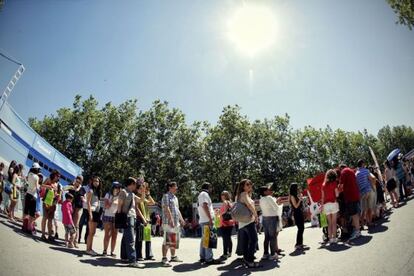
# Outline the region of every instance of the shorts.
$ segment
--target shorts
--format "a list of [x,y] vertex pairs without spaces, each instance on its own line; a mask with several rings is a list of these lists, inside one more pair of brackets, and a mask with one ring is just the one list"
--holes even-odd
[[369,209],[374,209],[376,204],[374,194],[376,192],[371,191],[362,195],[360,200],[361,202],[361,212],[367,211]]
[[27,193],[25,196],[24,212],[24,215],[28,215],[33,218],[35,217],[36,209],[36,198],[32,195]]
[[388,180],[386,185],[388,192],[392,192],[397,186],[397,184],[394,178],[393,178],[389,180]]
[[99,223],[100,221],[100,214],[101,216],[100,212],[93,211],[92,214],[92,221],[95,223]]
[[353,216],[360,213],[360,202],[358,201],[353,201],[355,202],[350,202],[346,203],[346,212],[348,216]]
[[65,231],[66,234],[71,235],[75,234],[76,233],[76,229],[72,226],[74,225],[64,225]]
[[104,215],[102,219],[102,222],[105,223],[115,223],[115,217],[113,216],[106,216]]
[[47,205],[43,203],[43,217],[45,217],[47,219],[51,220],[55,218],[56,205],[48,206]]
[[335,214],[339,212],[339,204],[336,202],[328,202],[324,204],[324,208],[323,210],[326,215]]

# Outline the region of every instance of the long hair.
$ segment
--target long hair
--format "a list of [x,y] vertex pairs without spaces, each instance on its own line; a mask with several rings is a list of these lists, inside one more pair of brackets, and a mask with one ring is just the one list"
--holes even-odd
[[[102,194],[101,194],[102,192],[102,185],[103,185],[101,180],[100,177],[96,176],[91,177],[92,181],[91,189],[93,192],[98,198],[100,201]],[[93,184],[93,182],[95,179],[99,181],[99,184],[96,188]]]
[[245,191],[244,190],[245,185],[249,184],[251,185],[253,184],[251,180],[247,179],[244,179],[239,182],[236,194],[236,198],[239,198],[241,193]]
[[12,166],[13,170],[13,171],[11,174],[9,171],[8,177],[9,175],[8,180],[11,184],[13,180],[13,177],[16,173],[17,177],[19,175],[21,170],[19,166],[16,163],[13,168]]
[[231,202],[232,202],[230,192],[226,191],[224,191],[220,194],[223,196],[224,196],[225,200]]
[[296,183],[291,183],[289,190],[289,195],[295,197],[295,199],[298,199],[298,184]]
[[325,176],[325,183],[332,182],[334,182],[337,178],[337,174],[335,170],[331,169],[329,170],[328,170]]

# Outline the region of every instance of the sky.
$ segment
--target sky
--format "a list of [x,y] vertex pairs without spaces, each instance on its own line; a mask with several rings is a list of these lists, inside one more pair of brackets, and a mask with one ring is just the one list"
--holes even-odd
[[[345,1],[316,0],[254,1],[155,1],[64,0],[44,1],[30,1],[8,0],[0,12],[0,51],[20,61],[26,67],[26,71],[12,92],[9,101],[23,119],[54,114],[58,108],[71,106],[77,93],[85,98],[92,94],[103,105],[108,102],[119,104],[129,99],[137,99],[139,109],[146,110],[156,98],[184,111],[188,123],[197,120],[216,123],[224,106],[238,104],[250,120],[269,118],[287,113],[294,128],[301,128],[308,125],[318,128],[327,126],[353,131],[366,129],[374,134],[385,125],[414,125],[413,111],[414,95],[414,31],[409,31],[407,27],[395,24],[396,16],[385,0]],[[229,33],[229,24],[239,9],[246,6],[259,7],[271,13],[274,25],[271,33],[272,43],[252,56],[242,52]],[[18,66],[2,59],[0,63],[0,89],[4,88]]]

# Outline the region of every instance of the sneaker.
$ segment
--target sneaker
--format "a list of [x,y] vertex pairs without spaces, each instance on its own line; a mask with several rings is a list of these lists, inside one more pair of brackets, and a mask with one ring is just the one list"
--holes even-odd
[[268,258],[268,260],[278,260],[279,259],[279,255],[277,254],[272,254],[274,255],[270,255]]
[[170,262],[177,262],[179,263],[184,262],[176,256],[172,256],[170,260]]
[[333,242],[334,244],[338,243],[338,238],[333,238]]
[[137,262],[133,262],[129,264],[130,267],[137,268],[145,268],[145,265],[141,263]]
[[162,263],[163,267],[171,267],[172,266],[166,257],[165,257],[163,258],[162,259]]
[[98,255],[94,250],[88,250],[85,252],[89,255],[93,256],[94,257]]
[[349,239],[349,240],[353,240],[359,237],[360,235],[360,231],[354,231]]
[[153,257],[149,257],[144,259],[148,261],[149,259],[149,261],[153,261],[156,259]]
[[220,255],[220,259],[225,260],[229,259],[228,258],[228,255],[224,254],[221,256]]
[[330,239],[329,240],[329,244],[333,244],[334,243],[334,239],[332,238]]
[[260,259],[263,260],[268,260],[270,255],[268,254],[264,254],[262,258]]
[[141,262],[145,260],[142,258],[137,258],[137,261]]

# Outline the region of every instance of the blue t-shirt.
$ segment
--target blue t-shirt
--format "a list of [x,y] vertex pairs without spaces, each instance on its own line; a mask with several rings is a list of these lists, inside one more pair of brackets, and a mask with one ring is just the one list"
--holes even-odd
[[363,195],[372,190],[371,185],[369,178],[370,172],[368,169],[364,168],[358,168],[358,169],[356,173],[357,182],[360,192],[361,195]]

